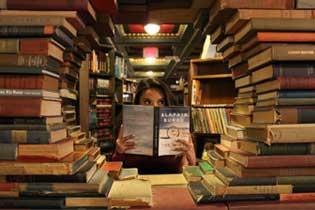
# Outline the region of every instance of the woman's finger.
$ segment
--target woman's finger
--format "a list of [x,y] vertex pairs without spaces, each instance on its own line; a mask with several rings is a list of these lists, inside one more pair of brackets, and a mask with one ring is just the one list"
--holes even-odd
[[126,136],[122,138],[123,143],[124,142],[134,138],[135,136],[131,134],[131,135]]
[[126,141],[124,142],[124,146],[135,146],[135,142],[131,140]]

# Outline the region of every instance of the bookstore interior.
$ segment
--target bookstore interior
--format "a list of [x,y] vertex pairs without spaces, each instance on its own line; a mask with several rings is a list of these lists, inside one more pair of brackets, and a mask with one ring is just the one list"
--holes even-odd
[[0,0],[0,210],[16,210],[49,209],[58,210],[152,209],[227,210],[264,210],[270,208],[276,210],[315,210],[315,0],[52,0]]

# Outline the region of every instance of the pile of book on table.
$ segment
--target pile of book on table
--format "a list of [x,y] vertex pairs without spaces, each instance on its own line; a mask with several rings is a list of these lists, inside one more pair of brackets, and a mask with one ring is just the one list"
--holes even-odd
[[229,203],[230,210],[241,206],[251,209],[260,209],[262,203],[251,202],[239,203],[234,201],[244,201],[275,200],[263,202],[270,207],[285,208],[289,206],[296,207],[296,202],[300,202],[300,207],[305,209],[310,205],[314,205],[315,197],[315,158],[314,153],[315,133],[315,70],[315,24],[313,11],[308,9],[315,8],[315,1],[303,1],[279,0],[270,2],[264,1],[242,1],[217,0],[211,8],[208,29],[213,43],[217,45],[217,51],[221,52],[232,71],[238,93],[234,106],[231,118],[231,123],[227,128],[227,135],[221,137],[221,144],[215,145],[215,149],[209,152],[209,163],[215,168],[214,173],[203,175],[201,181],[191,182],[190,186],[192,194],[201,193],[199,201],[212,202],[225,201]]

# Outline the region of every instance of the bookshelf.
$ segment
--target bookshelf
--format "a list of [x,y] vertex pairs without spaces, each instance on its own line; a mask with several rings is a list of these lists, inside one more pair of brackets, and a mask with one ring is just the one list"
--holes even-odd
[[124,59],[121,55],[112,49],[108,48],[99,48],[96,50],[92,50],[87,56],[87,58],[84,62],[80,75],[80,121],[82,129],[86,134],[93,137],[101,148],[103,153],[107,153],[110,154],[114,148],[114,142],[117,136],[121,121],[122,88],[122,82],[125,70],[124,63],[121,61],[117,61],[117,59]]
[[191,60],[190,64],[188,90],[188,103],[191,107],[191,131],[197,147],[197,156],[200,157],[203,150],[203,147],[206,142],[211,142],[218,143],[221,135],[226,133],[226,126],[229,120],[229,114],[233,106],[232,104],[235,96],[235,90],[231,72],[221,58],[213,58],[211,59],[195,59]]
[[123,81],[123,104],[133,104],[136,91],[137,85],[137,81],[132,79],[125,78]]

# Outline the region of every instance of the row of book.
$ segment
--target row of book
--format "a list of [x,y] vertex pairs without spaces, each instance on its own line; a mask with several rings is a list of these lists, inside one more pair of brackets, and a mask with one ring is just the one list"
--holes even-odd
[[227,126],[229,121],[229,117],[231,109],[227,108],[192,108],[191,114],[193,126],[193,132],[196,133],[201,133],[207,134],[205,133],[220,134],[226,134],[226,124]]
[[[266,207],[282,209],[291,209],[298,208],[305,209],[314,204],[314,153],[313,149],[315,120],[312,116],[314,111],[313,100],[314,89],[312,82],[315,50],[313,42],[314,32],[314,22],[312,10],[315,6],[313,1],[293,1],[289,0],[268,2],[268,1],[233,1],[217,0],[210,10],[208,29],[211,35],[212,43],[217,44],[217,51],[222,53],[224,59],[227,63],[232,72],[238,92],[231,115],[231,124],[226,127],[226,135],[222,135],[220,144],[216,144],[213,149],[208,152],[208,163],[214,168],[213,173],[203,174],[199,180],[191,183],[202,186],[203,191],[202,195],[210,195],[207,203],[222,201],[228,202],[229,209],[261,209],[263,202]],[[304,10],[294,8],[304,5]]]

